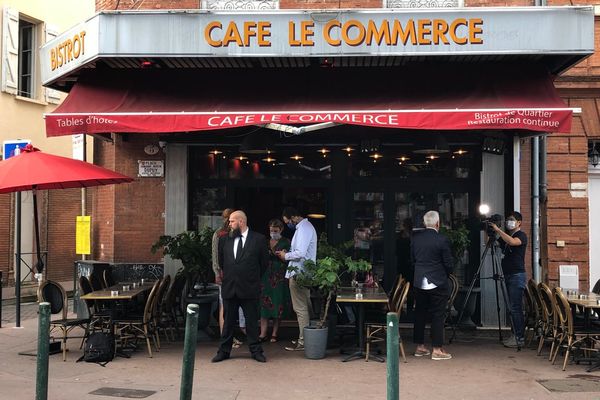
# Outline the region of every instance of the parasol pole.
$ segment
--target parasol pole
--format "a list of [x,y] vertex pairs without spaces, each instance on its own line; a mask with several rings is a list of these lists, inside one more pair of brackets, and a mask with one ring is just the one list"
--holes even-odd
[[[37,192],[36,185],[34,185],[32,190],[33,198],[34,225],[35,229],[36,251],[37,255],[37,259],[36,268],[39,274],[43,273],[44,267],[44,263],[41,257],[41,248],[40,243],[39,224],[38,218],[37,199]],[[38,277],[38,282],[41,283],[42,277]]]
[[[87,209],[86,202],[86,188],[82,186],[81,191],[81,215],[85,217]],[[82,161],[87,162],[87,148],[86,144],[87,138],[85,133],[83,133],[83,144],[82,142],[83,153],[82,157],[83,157]],[[82,260],[86,260],[86,255],[82,253],[81,258]]]
[[15,192],[15,212],[16,216],[15,227],[15,241],[16,245],[15,252],[15,286],[16,308],[15,312],[16,322],[16,328],[20,327],[20,321],[21,317],[20,313],[21,299],[21,192]]

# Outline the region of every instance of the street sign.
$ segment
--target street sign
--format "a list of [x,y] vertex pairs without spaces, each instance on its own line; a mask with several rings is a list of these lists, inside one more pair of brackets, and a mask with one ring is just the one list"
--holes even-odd
[[3,161],[11,157],[20,153],[20,149],[24,148],[26,145],[31,143],[31,140],[26,140],[19,139],[15,140],[11,140],[3,141],[3,146],[2,151]]

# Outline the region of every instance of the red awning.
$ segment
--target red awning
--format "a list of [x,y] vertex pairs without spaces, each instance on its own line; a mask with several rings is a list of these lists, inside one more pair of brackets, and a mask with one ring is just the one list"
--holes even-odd
[[446,64],[435,66],[423,66],[399,69],[363,68],[358,69],[342,68],[192,70],[155,69],[149,70],[91,70],[82,76],[63,103],[52,113],[45,115],[47,137],[82,133],[125,132],[160,133],[209,130],[272,123],[305,125],[326,122],[390,128],[453,130],[506,129],[521,129],[545,132],[570,132],[572,112],[557,95],[550,75],[540,66],[494,66],[478,65],[467,68],[459,65]]

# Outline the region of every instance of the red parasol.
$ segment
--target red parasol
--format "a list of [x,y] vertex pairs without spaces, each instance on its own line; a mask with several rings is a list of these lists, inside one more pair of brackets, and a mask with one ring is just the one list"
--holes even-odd
[[6,160],[0,162],[0,193],[6,193],[33,190],[33,205],[37,252],[37,269],[41,273],[44,266],[40,256],[39,231],[37,208],[36,190],[76,188],[131,182],[132,178],[86,162],[41,152],[30,144],[21,149],[21,153]]

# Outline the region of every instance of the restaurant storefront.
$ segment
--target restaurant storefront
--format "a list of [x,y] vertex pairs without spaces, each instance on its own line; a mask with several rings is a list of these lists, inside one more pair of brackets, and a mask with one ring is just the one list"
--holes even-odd
[[[531,137],[553,132],[570,132],[573,108],[567,106],[554,91],[553,77],[593,52],[593,9],[584,7],[416,10],[364,10],[248,12],[103,12],[65,33],[41,49],[45,85],[71,92],[63,104],[46,118],[47,136],[87,133],[97,136],[95,149],[100,163],[139,178],[129,189],[117,188],[111,196],[111,212],[98,200],[94,220],[109,220],[110,232],[100,224],[96,229],[95,243],[111,242],[94,256],[123,261],[131,252],[128,240],[142,247],[138,254],[146,254],[158,235],[216,224],[224,206],[246,209],[253,229],[266,231],[269,219],[279,217],[284,205],[298,205],[311,218],[317,229],[335,243],[352,240],[355,254],[370,260],[387,288],[399,273],[410,275],[408,250],[410,233],[425,210],[438,209],[446,228],[468,227],[471,244],[457,272],[461,284],[468,284],[478,266],[481,247],[477,208],[484,201],[497,213],[532,207],[521,191],[521,147]],[[482,286],[482,323],[494,323],[495,303],[490,303],[494,284],[483,281]],[[164,176],[147,174],[147,160],[164,166]],[[141,224],[132,219],[143,215]]]

